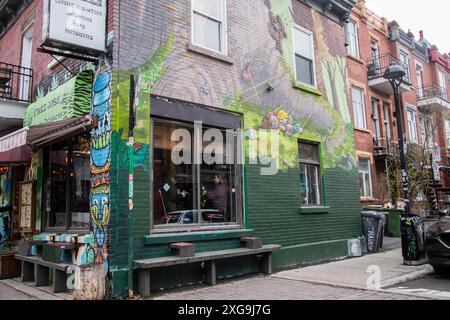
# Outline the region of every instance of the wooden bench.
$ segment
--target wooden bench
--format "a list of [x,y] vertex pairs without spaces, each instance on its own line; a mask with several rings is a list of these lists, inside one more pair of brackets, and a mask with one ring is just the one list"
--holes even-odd
[[185,257],[173,256],[141,260],[136,260],[134,263],[134,267],[137,272],[138,293],[144,297],[150,297],[150,270],[154,268],[163,267],[186,264],[200,262],[206,262],[206,282],[211,285],[216,285],[216,268],[215,261],[218,260],[237,257],[255,255],[262,255],[262,271],[266,274],[272,274],[272,253],[281,249],[281,245],[267,245],[257,249],[241,248],[217,251],[197,253],[192,257]]
[[54,263],[45,261],[38,257],[15,255],[15,259],[22,261],[21,276],[21,282],[27,282],[34,281],[36,287],[44,286],[48,285],[49,270],[52,269],[54,273],[54,280],[52,284],[54,293],[58,293],[67,291],[67,273],[68,269],[74,269],[74,266],[72,265],[61,263]]

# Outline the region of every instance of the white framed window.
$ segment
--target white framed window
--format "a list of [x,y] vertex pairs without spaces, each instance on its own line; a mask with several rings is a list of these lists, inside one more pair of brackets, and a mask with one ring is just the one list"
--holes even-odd
[[447,148],[450,148],[450,120],[446,120],[445,123],[446,138],[447,144]]
[[407,111],[407,121],[408,125],[409,141],[412,143],[418,143],[417,120],[416,122],[416,111],[408,108]]
[[226,16],[226,0],[192,0],[192,43],[201,47],[215,51],[223,54],[227,54]]
[[367,129],[367,123],[365,106],[364,97],[364,91],[361,89],[356,87],[352,87],[352,97],[354,116],[354,122],[355,128],[366,129]]
[[409,60],[409,55],[405,52],[402,50],[401,49],[399,54],[400,58],[401,63],[402,61],[402,66],[405,72],[405,80],[409,82],[410,80]]
[[424,90],[423,71],[423,66],[416,61],[416,73],[418,86],[418,94],[420,98],[424,97]]
[[360,196],[366,198],[371,198],[373,197],[372,188],[371,167],[371,163],[370,159],[363,158],[359,158],[359,174],[360,192]]
[[440,86],[442,91],[440,95],[441,97],[442,98],[446,100],[448,99],[447,88],[447,84],[446,86],[447,80],[446,75],[444,72],[440,71],[438,71],[439,82],[439,86]]
[[358,35],[357,24],[354,22],[350,20],[346,25],[346,33],[348,45],[347,51],[348,49],[348,54],[354,57],[359,59],[359,48]]
[[421,140],[422,144],[425,148],[429,150],[433,148],[434,148],[434,135],[433,122],[431,117],[423,115],[420,115],[419,119],[420,119]]
[[294,26],[293,28],[294,38],[293,36],[294,44],[294,53],[295,69],[296,81],[315,87],[316,85],[315,69],[314,48],[314,41],[312,32],[299,26]]

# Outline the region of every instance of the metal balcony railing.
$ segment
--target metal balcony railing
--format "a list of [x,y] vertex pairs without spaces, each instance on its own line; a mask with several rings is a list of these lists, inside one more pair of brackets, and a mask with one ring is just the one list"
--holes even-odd
[[0,101],[13,101],[29,103],[32,101],[32,93],[34,72],[33,69],[23,67],[2,62],[0,62]]
[[409,66],[401,61],[390,54],[383,54],[372,58],[367,61],[368,71],[368,76],[369,80],[380,77],[383,77],[385,71],[393,61],[403,68],[405,72],[405,76],[403,80],[407,83],[411,84],[410,77]]
[[448,94],[447,89],[434,84],[430,85],[429,85],[422,87],[420,87],[416,89],[417,99],[418,101],[422,100],[427,99],[438,97],[446,101],[448,101]]
[[393,143],[389,138],[383,137],[378,139],[374,138],[374,149],[375,147],[374,153],[376,157],[388,156],[393,155],[394,144]]

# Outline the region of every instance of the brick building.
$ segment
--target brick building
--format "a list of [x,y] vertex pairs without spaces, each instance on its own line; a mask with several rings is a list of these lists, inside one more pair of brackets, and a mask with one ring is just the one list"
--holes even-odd
[[[32,226],[28,231],[20,233],[33,252],[33,258],[24,258],[22,277],[33,277],[38,285],[47,281],[48,263],[59,254],[48,254],[71,249],[75,271],[86,275],[86,265],[94,265],[88,282],[76,284],[78,288],[106,277],[106,288],[113,297],[126,294],[130,259],[137,260],[136,285],[141,293],[205,281],[214,282],[212,275],[222,278],[271,269],[261,267],[257,256],[240,257],[241,238],[250,235],[262,238],[265,244],[279,244],[283,248],[265,261],[276,269],[348,255],[347,240],[357,238],[361,233],[353,130],[349,110],[344,23],[354,2],[347,0],[334,0],[324,7],[322,1],[221,0],[215,1],[109,1],[107,54],[99,57],[94,66],[66,58],[62,65],[36,49],[40,46],[43,1],[36,0],[13,6],[14,1],[0,8],[0,13],[5,16],[12,8],[17,14],[2,26],[0,59],[19,66],[24,63],[17,53],[27,47],[27,65],[35,71],[23,123],[31,128],[26,141],[33,146],[32,161],[23,164],[24,175],[36,183],[37,192]],[[188,161],[176,166],[170,159],[174,149],[173,136],[181,131],[185,133],[218,134],[233,142],[225,155],[231,163],[199,164]],[[234,252],[234,258],[204,264],[200,262],[152,270],[151,284],[146,270],[139,270],[150,259],[172,259],[171,245],[180,242],[194,244],[201,257]],[[75,95],[85,91],[91,75],[88,70],[94,71],[90,114],[63,111],[43,117],[49,101],[56,101],[55,96],[75,85]],[[137,80],[137,115],[134,137],[134,203],[129,198],[128,141],[130,74]],[[68,183],[57,154],[66,154],[66,163],[81,163],[75,156],[85,157],[90,153],[91,167],[71,172],[74,183]],[[59,133],[74,126],[84,127],[88,118],[97,120],[89,134],[85,132],[72,144],[65,143]],[[274,133],[269,139],[272,147],[279,141],[279,153],[264,145],[264,135],[267,130]],[[54,285],[58,291],[64,274],[55,268]],[[133,209],[134,225],[130,236],[127,217],[130,205]],[[85,96],[74,100],[79,103],[91,99]],[[48,137],[49,132],[59,137],[57,142]],[[89,202],[79,199],[89,192]],[[103,1],[88,1],[95,6]],[[196,154],[191,149],[182,155]],[[195,124],[201,119],[203,129]],[[64,66],[76,75],[68,74]]]
[[[398,138],[393,91],[388,81],[383,78],[384,72],[392,61],[404,67],[406,75],[400,89],[403,114],[401,116],[406,141],[410,147],[419,146],[430,151],[438,147],[442,155],[441,168],[442,180],[436,184],[439,195],[439,209],[445,209],[446,175],[447,159],[446,122],[449,104],[447,91],[449,71],[448,66],[448,55],[441,55],[435,46],[431,46],[426,40],[422,31],[419,39],[415,39],[413,34],[404,32],[395,21],[390,22],[367,9],[363,1],[358,1],[352,12],[347,29],[348,54],[347,59],[349,67],[350,88],[352,96],[352,111],[359,168],[361,205],[365,206],[370,205],[385,205],[397,201],[391,195],[392,183],[386,178],[389,174],[390,163],[398,144]],[[436,208],[434,183],[430,182],[430,189],[422,194],[415,192],[414,197],[430,201],[432,209]]]

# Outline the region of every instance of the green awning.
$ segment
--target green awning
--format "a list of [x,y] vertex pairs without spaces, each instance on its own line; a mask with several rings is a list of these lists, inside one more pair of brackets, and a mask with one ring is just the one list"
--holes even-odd
[[50,92],[44,97],[39,99],[28,107],[25,114],[24,127],[36,126],[48,123],[79,117],[90,113],[91,105],[91,98],[92,84],[94,75],[92,70],[85,70],[54,90]]

